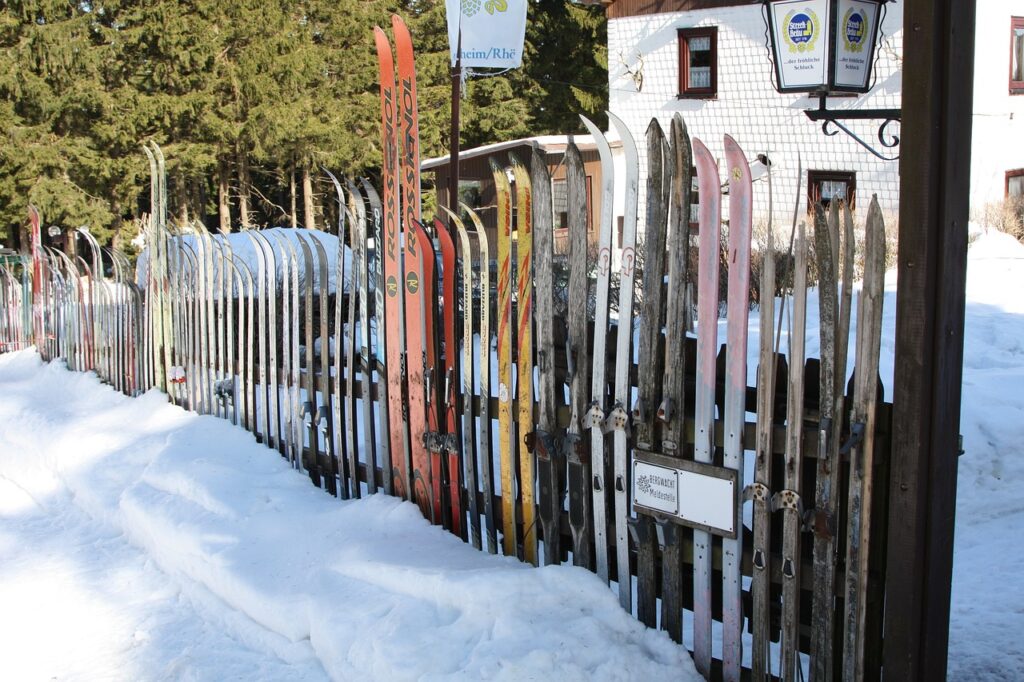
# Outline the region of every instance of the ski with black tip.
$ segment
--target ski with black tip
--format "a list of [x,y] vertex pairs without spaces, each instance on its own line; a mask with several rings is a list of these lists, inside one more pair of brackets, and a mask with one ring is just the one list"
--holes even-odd
[[591,390],[587,314],[589,301],[588,291],[586,174],[581,154],[571,138],[565,153],[566,173],[566,195],[569,244],[568,333],[566,352],[570,399],[570,419],[562,444],[562,455],[567,465],[567,487],[569,498],[569,520],[574,565],[592,569],[591,512],[591,453],[583,423],[583,416],[587,409]]
[[539,375],[539,413],[532,441],[532,448],[536,456],[536,469],[539,493],[538,507],[544,550],[544,565],[555,565],[562,561],[560,521],[564,503],[565,458],[561,447],[556,443],[558,406],[562,389],[556,379],[554,333],[554,273],[552,187],[546,159],[537,146],[532,149],[530,164],[530,183],[532,190],[533,254],[536,285],[534,314],[537,344],[536,356]]
[[462,498],[462,454],[458,423],[459,419],[458,362],[458,342],[456,338],[456,322],[458,303],[456,295],[456,254],[455,243],[447,226],[440,219],[435,219],[434,226],[440,251],[441,268],[440,287],[442,314],[440,320],[440,356],[443,364],[438,386],[442,398],[440,406],[445,415],[441,421],[445,431],[439,435],[439,446],[445,459],[444,482],[447,493],[447,508],[450,512],[450,531],[465,540],[465,513]]
[[[661,340],[664,269],[668,222],[668,184],[670,155],[662,128],[656,118],[652,118],[647,129],[647,164],[645,249],[638,347],[638,397],[631,409],[636,451],[653,452],[657,449],[658,424],[655,419],[656,408],[662,401],[660,377],[664,370],[664,355],[658,352]],[[657,596],[656,553],[658,541],[654,519],[649,514],[640,513],[629,521],[629,529],[637,551],[637,618],[649,627],[657,627]]]
[[[382,481],[384,492],[389,495],[393,494],[393,473],[391,463],[391,449],[388,389],[386,378],[385,364],[387,331],[384,318],[385,302],[385,287],[383,266],[384,232],[383,209],[378,193],[366,178],[361,178],[361,185],[369,203],[374,247],[372,275],[368,266],[367,273],[374,292],[372,310],[368,310],[366,323],[370,342],[376,335],[376,344],[369,343],[369,373],[377,372],[377,377],[374,382],[377,388],[377,405],[376,420],[378,437],[374,459],[379,453],[379,461],[382,471]],[[376,322],[370,327],[370,319]]]
[[480,303],[479,348],[478,356],[480,405],[479,424],[479,441],[480,463],[479,476],[483,497],[484,531],[488,551],[494,555],[498,551],[496,514],[494,506],[494,465],[492,457],[491,414],[489,401],[491,397],[491,322],[490,305],[491,297],[490,250],[489,239],[481,219],[473,210],[464,204],[459,205],[466,212],[474,226],[480,257]]
[[[350,196],[354,197],[357,205],[357,214],[358,230],[354,232],[351,246],[353,253],[353,262],[358,264],[353,269],[353,289],[358,293],[358,346],[359,370],[361,379],[363,436],[361,441],[365,456],[367,475],[367,490],[370,495],[377,493],[376,473],[377,469],[377,441],[374,426],[372,392],[372,371],[370,340],[370,319],[371,303],[369,299],[369,282],[371,278],[366,244],[368,239],[368,224],[365,199],[354,182],[348,179],[347,184]],[[354,304],[350,298],[350,306]],[[350,333],[355,334],[354,328]]]
[[[470,235],[459,216],[443,205],[442,210],[447,214],[458,237],[461,256],[461,282],[462,286],[461,309],[461,362],[452,383],[461,377],[461,441],[461,459],[464,463],[466,496],[470,522],[469,539],[474,548],[481,549],[481,527],[477,495],[479,487],[474,446],[475,423],[472,406],[474,393],[473,371],[474,367],[473,338],[474,321],[473,306],[473,255]],[[457,352],[454,347],[446,348],[444,352]],[[448,410],[454,409],[454,403],[450,403]]]
[[337,234],[337,245],[335,269],[335,293],[332,336],[334,343],[332,364],[330,371],[333,379],[329,382],[330,392],[330,420],[331,448],[334,466],[339,479],[338,492],[340,498],[348,500],[351,484],[351,476],[347,462],[348,449],[346,440],[347,424],[343,417],[344,413],[342,390],[343,365],[344,361],[342,344],[344,335],[344,300],[346,271],[345,264],[345,226],[352,223],[348,218],[348,210],[341,184],[333,174],[328,173],[335,188],[338,215]]
[[744,492],[744,497],[752,502],[752,575],[751,580],[752,680],[764,680],[771,674],[770,639],[771,556],[770,551],[771,527],[771,467],[773,456],[772,444],[775,419],[775,389],[777,366],[777,358],[773,342],[775,289],[776,285],[774,233],[771,219],[773,204],[770,166],[767,175],[768,189],[769,219],[766,241],[762,249],[762,265],[759,302],[759,355],[757,374],[757,394],[755,440],[754,481]]

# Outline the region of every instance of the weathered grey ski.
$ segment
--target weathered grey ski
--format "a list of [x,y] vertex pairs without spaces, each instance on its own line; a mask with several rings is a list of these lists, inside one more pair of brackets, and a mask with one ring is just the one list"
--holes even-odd
[[835,518],[839,468],[837,443],[839,435],[836,416],[836,370],[837,318],[836,261],[839,254],[834,249],[833,231],[838,239],[838,200],[833,200],[828,220],[820,204],[814,206],[815,255],[818,269],[820,331],[819,410],[814,508],[807,513],[807,522],[813,533],[813,585],[811,651],[810,665],[811,679],[824,682],[833,678],[833,649],[835,614],[834,594],[835,574]]
[[869,207],[865,230],[864,282],[858,297],[858,306],[854,389],[850,417],[851,437],[844,449],[850,452],[850,474],[847,519],[846,578],[844,588],[844,617],[842,674],[845,680],[860,680],[864,678],[864,649],[870,532],[869,513],[872,504],[874,456],[882,310],[884,297],[885,229],[877,196],[873,196]]
[[[692,179],[692,152],[688,134],[681,116],[675,114],[671,124],[671,170],[668,248],[668,279],[665,345],[666,358],[662,389],[663,401],[658,407],[657,418],[663,423],[661,447],[663,454],[680,458],[683,453],[685,422],[686,331],[687,327],[686,289],[689,278],[690,222]],[[676,642],[682,642],[683,584],[682,567],[683,530],[669,519],[659,524],[664,537],[662,556],[662,626]]]
[[769,219],[766,242],[763,246],[759,309],[759,356],[757,382],[757,418],[755,436],[755,458],[754,481],[744,495],[752,501],[753,541],[752,545],[751,614],[753,640],[752,651],[752,679],[762,681],[770,676],[770,592],[771,584],[770,561],[770,522],[772,441],[774,422],[776,358],[773,342],[774,320],[775,265],[774,234],[771,218],[773,205],[772,198],[771,169],[769,165],[768,171]]
[[533,200],[533,253],[536,290],[534,316],[536,331],[536,355],[539,374],[539,414],[533,439],[533,449],[537,459],[537,478],[539,486],[539,514],[544,546],[544,565],[558,564],[561,560],[560,520],[564,502],[564,458],[555,441],[557,422],[558,393],[562,392],[561,386],[556,386],[554,332],[553,224],[551,180],[544,155],[535,146],[531,153],[530,171]]
[[[662,398],[659,378],[664,368],[664,356],[659,353],[662,325],[662,298],[667,230],[668,189],[664,133],[656,118],[652,118],[647,129],[647,164],[645,251],[638,354],[638,397],[631,410],[636,450],[650,452],[656,449],[656,431],[655,412]],[[657,625],[657,596],[656,553],[658,541],[654,520],[651,516],[641,513],[628,521],[637,551],[637,618],[650,628]],[[620,333],[624,328],[620,316]]]
[[800,582],[800,552],[803,506],[800,490],[802,463],[801,445],[803,436],[806,308],[807,290],[807,250],[804,224],[800,222],[794,244],[793,313],[792,328],[789,340],[789,384],[787,392],[787,415],[784,489],[773,495],[772,508],[783,512],[782,591],[781,661],[780,672],[783,680],[796,680],[800,673],[799,644]]
[[566,197],[569,240],[569,271],[567,361],[570,386],[570,420],[563,440],[563,455],[568,465],[569,523],[572,536],[573,564],[590,569],[592,565],[591,522],[591,454],[582,421],[589,402],[590,382],[590,364],[588,360],[588,335],[587,313],[588,305],[586,176],[581,153],[571,138],[565,154],[566,172]]

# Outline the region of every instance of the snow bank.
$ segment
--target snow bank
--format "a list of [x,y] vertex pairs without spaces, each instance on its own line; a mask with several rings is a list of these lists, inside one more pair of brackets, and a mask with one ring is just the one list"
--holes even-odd
[[383,495],[342,503],[315,489],[274,452],[255,443],[251,435],[219,419],[191,414],[169,405],[154,391],[138,399],[123,398],[90,375],[69,373],[58,364],[42,365],[33,352],[0,355],[0,433],[19,432],[18,445],[0,447],[0,472],[40,499],[66,488],[76,504],[103,526],[124,534],[169,576],[214,595],[279,646],[306,640],[329,675],[336,679],[545,679],[598,680],[664,678],[698,679],[687,652],[661,633],[648,630],[620,609],[616,597],[590,571],[564,566],[532,569],[515,560],[482,554],[424,520],[415,506]]
[[[303,255],[299,240],[305,238],[313,256],[313,286],[320,286],[319,268],[316,251],[309,239],[316,239],[322,244],[327,256],[329,278],[328,285],[330,294],[336,291],[338,244],[338,237],[322,231],[302,228],[282,228],[278,227],[256,231],[232,233],[226,237],[233,254],[246,264],[255,279],[258,272],[260,256],[249,235],[256,233],[268,239],[275,253],[277,278],[279,285],[284,273],[284,258],[291,258],[287,246],[283,246],[282,242],[294,249],[299,270],[299,282],[302,287],[306,281]],[[139,255],[136,267],[136,280],[139,287],[144,287],[148,273],[148,249]],[[345,245],[344,250],[344,291],[348,292],[351,277],[352,251]],[[178,238],[191,247],[194,252],[198,252],[199,238],[192,233]],[[211,240],[221,242],[226,238],[221,234],[211,234]]]

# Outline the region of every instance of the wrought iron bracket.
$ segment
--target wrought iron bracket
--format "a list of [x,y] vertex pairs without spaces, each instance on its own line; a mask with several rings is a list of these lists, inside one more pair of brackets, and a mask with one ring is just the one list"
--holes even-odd
[[899,154],[892,156],[885,155],[855,133],[840,121],[844,120],[881,120],[877,135],[879,143],[886,149],[893,149],[899,145],[900,139],[898,135],[886,131],[888,125],[894,122],[901,122],[901,109],[855,109],[831,110],[826,107],[827,94],[819,94],[819,108],[804,110],[809,119],[816,122],[822,121],[822,132],[828,136],[834,136],[842,131],[879,159],[890,161],[899,160]]

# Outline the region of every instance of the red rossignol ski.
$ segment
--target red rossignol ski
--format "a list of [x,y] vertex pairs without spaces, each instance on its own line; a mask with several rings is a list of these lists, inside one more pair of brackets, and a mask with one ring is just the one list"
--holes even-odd
[[434,523],[439,523],[438,500],[432,500],[431,464],[425,441],[428,428],[426,421],[425,380],[424,371],[430,360],[428,355],[431,330],[428,326],[423,286],[430,281],[425,277],[427,266],[433,269],[432,252],[428,255],[429,239],[424,231],[415,229],[420,215],[420,180],[418,138],[418,118],[414,55],[410,32],[401,17],[393,14],[392,21],[397,59],[399,96],[397,136],[401,143],[400,166],[405,251],[406,293],[411,297],[406,308],[406,325],[409,441],[412,461],[414,496],[424,515]]
[[376,248],[383,254],[384,302],[383,320],[386,331],[386,351],[381,354],[382,376],[386,377],[388,410],[391,420],[389,436],[394,495],[411,500],[410,484],[412,469],[408,419],[403,400],[403,348],[404,332],[402,267],[400,251],[400,208],[398,178],[398,151],[395,125],[397,117],[394,61],[390,43],[383,29],[375,27],[374,31],[380,70],[380,85],[382,120],[384,241]]
[[464,516],[461,494],[461,471],[460,440],[458,430],[459,415],[457,409],[458,374],[456,363],[458,344],[456,337],[455,321],[458,304],[456,294],[456,255],[455,244],[447,227],[440,220],[434,219],[440,247],[442,264],[441,281],[441,291],[443,310],[441,339],[444,365],[443,376],[439,377],[444,413],[445,434],[439,438],[439,444],[443,453],[447,456],[447,483],[451,516],[450,532],[465,539]]

